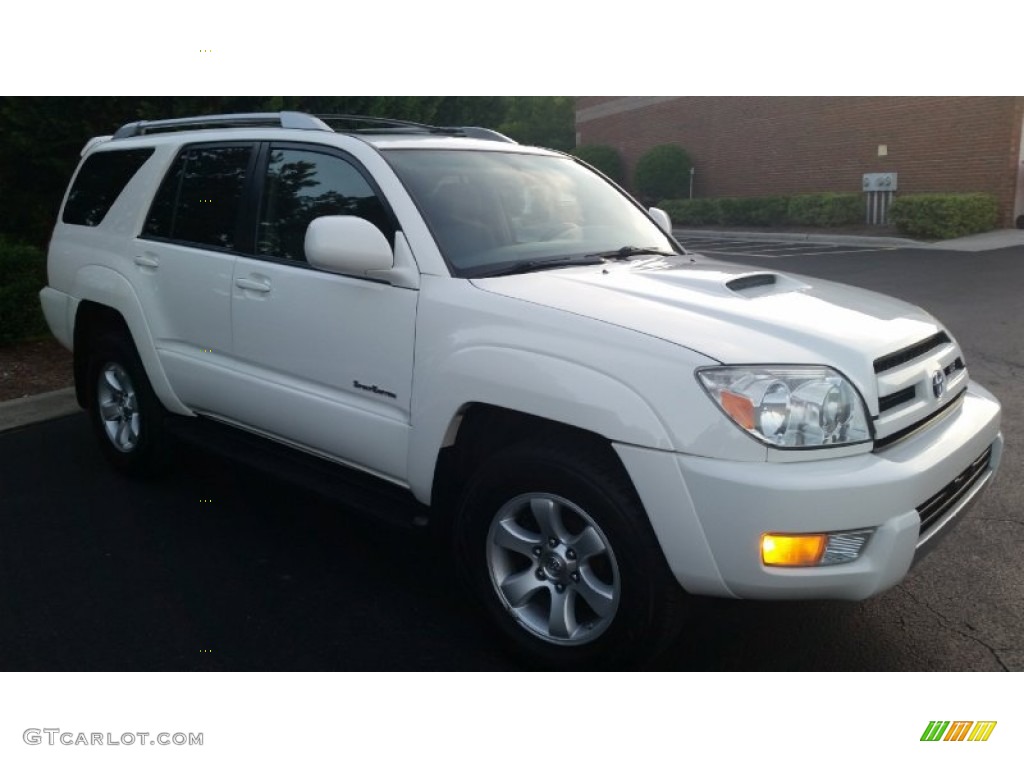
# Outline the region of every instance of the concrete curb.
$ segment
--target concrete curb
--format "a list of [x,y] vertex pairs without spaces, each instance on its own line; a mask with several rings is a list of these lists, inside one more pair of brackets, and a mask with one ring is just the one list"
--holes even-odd
[[51,392],[0,402],[0,432],[78,412],[80,408],[76,400],[74,388],[69,387]]

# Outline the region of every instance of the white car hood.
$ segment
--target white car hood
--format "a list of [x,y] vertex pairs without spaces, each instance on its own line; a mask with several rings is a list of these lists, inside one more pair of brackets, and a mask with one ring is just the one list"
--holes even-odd
[[891,297],[832,282],[724,263],[660,259],[558,269],[473,281],[483,290],[610,323],[690,348],[722,363],[827,364],[845,373],[864,393],[875,392],[873,360],[935,334],[942,327],[925,311]]

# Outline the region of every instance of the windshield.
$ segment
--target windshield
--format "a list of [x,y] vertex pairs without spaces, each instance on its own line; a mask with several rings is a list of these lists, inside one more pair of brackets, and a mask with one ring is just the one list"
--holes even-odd
[[550,264],[568,265],[595,261],[595,256],[621,252],[625,248],[680,253],[670,239],[632,201],[598,175],[568,157],[489,151],[418,149],[392,149],[384,153],[418,205],[454,275],[477,276],[515,272],[517,266],[527,267]]

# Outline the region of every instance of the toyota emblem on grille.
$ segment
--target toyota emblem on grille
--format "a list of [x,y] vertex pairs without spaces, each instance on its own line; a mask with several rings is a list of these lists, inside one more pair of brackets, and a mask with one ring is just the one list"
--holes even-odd
[[933,393],[936,399],[941,398],[946,389],[946,377],[943,370],[939,369],[933,373],[931,381]]

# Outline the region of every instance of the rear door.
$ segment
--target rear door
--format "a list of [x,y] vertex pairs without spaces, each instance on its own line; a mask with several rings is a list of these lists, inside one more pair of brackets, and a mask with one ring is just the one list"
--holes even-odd
[[134,243],[133,264],[134,280],[162,365],[175,392],[186,405],[202,411],[213,407],[215,395],[225,384],[225,373],[232,363],[230,300],[231,281],[237,252],[251,247],[251,236],[246,241],[246,195],[252,177],[258,144],[254,142],[197,144],[185,147],[178,153],[155,197],[139,238]]

